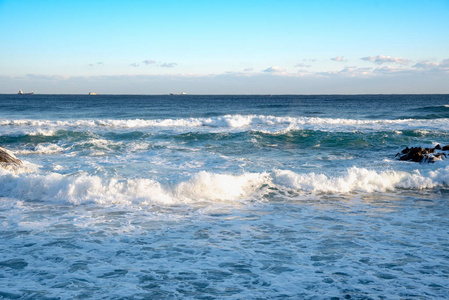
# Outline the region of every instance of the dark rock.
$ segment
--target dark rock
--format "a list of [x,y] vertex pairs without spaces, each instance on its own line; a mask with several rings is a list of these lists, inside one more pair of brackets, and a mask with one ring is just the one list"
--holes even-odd
[[[408,161],[428,163],[433,163],[439,160],[447,158],[446,154],[442,152],[438,152],[435,150],[440,150],[441,146],[439,144],[435,148],[431,148],[413,147],[410,148],[408,146],[394,157],[399,157],[398,160]],[[449,145],[442,148],[442,150],[449,150]]]
[[438,160],[440,159],[434,156],[427,156],[421,161],[423,162],[430,163],[434,163]]
[[10,152],[6,149],[0,146],[0,162],[3,166],[4,164],[11,165],[22,165],[22,162],[18,159]]
[[449,145],[447,145],[443,147],[442,150],[445,151],[449,151]]
[[424,151],[425,154],[435,153],[435,149],[433,148],[425,148]]
[[421,147],[416,147],[408,148],[408,147],[402,151],[403,155],[399,157],[399,160],[408,161],[420,162],[424,159],[425,155],[423,152],[425,150]]
[[434,157],[438,158],[442,158],[440,159],[444,158],[442,157],[447,158],[447,155],[444,153],[438,153],[434,155]]

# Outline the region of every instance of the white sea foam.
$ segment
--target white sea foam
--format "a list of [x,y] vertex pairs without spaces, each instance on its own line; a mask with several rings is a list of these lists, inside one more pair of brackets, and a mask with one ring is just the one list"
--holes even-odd
[[128,143],[127,146],[129,151],[132,152],[144,150],[149,149],[147,148],[151,145],[147,142],[139,142],[133,141],[135,142]]
[[89,202],[95,202],[105,204],[123,203],[164,204],[170,205],[174,204],[209,201],[237,201],[247,198],[257,190],[267,178],[267,174],[246,174],[238,176],[201,172],[187,181],[171,186],[163,186],[157,181],[150,179],[133,179],[121,180],[113,179],[105,180],[97,176],[90,176],[83,174],[75,176],[67,176],[54,173],[46,175],[40,174],[14,174],[5,170],[0,170],[0,196],[28,200],[46,200],[79,204]]
[[50,129],[45,129],[39,128],[30,131],[22,132],[22,135],[39,136],[54,136],[56,132],[56,130]]
[[93,155],[102,155],[114,149],[115,148],[120,147],[124,144],[121,142],[116,142],[109,140],[95,138],[97,139],[89,139],[85,141],[79,143],[75,143],[73,147],[77,147],[88,148],[91,150]]
[[10,172],[8,173],[15,174],[32,173],[38,170],[39,166],[35,164],[26,161],[22,161],[22,164],[20,165],[11,164],[7,163],[0,162],[0,177],[2,173],[1,171],[6,172]]
[[352,167],[340,176],[331,176],[323,174],[310,173],[306,174],[298,174],[287,170],[275,171],[273,177],[273,182],[278,186],[282,186],[291,190],[308,192],[313,193],[326,193],[379,192],[393,191],[399,189],[423,189],[449,185],[449,167],[438,169],[434,171],[423,171],[415,170],[411,172],[397,171],[376,171],[363,168]]
[[[31,148],[27,148],[13,151],[15,155],[28,155],[37,154],[41,155],[56,154],[71,150],[73,148],[79,147],[83,148],[87,148],[91,149],[92,153],[96,154],[100,153],[104,154],[104,151],[109,151],[115,147],[120,147],[124,144],[121,142],[115,142],[110,140],[102,139],[96,139],[92,138],[85,141],[74,143],[72,146],[68,147],[61,146],[57,144],[51,143],[43,143]],[[76,154],[72,153],[74,155]]]
[[30,174],[26,173],[18,174],[6,170],[0,169],[0,196],[25,200],[33,200],[52,201],[77,204],[87,203],[112,204],[116,203],[125,204],[151,204],[170,205],[209,202],[231,202],[236,203],[264,199],[269,190],[277,190],[283,193],[292,191],[299,195],[305,195],[328,193],[335,194],[364,193],[394,191],[398,189],[425,189],[449,186],[449,166],[443,163],[442,168],[406,171],[378,171],[354,167],[348,169],[339,176],[315,173],[300,174],[289,170],[276,170],[270,173],[245,173],[240,175],[218,174],[203,171],[194,175],[188,180],[166,184],[162,184],[154,179],[139,178],[135,179],[108,179],[82,173],[69,176],[55,173],[45,174]]
[[56,144],[49,144],[45,143],[47,144],[39,144],[35,147],[31,149],[16,150],[14,153],[19,155],[38,154],[53,154],[60,153],[66,150],[66,149]]
[[100,128],[133,129],[170,128],[187,129],[209,127],[209,128],[224,129],[256,130],[261,132],[276,133],[294,130],[307,129],[329,131],[347,131],[351,132],[355,130],[380,130],[397,131],[409,129],[414,130],[440,130],[449,123],[449,119],[419,120],[413,119],[385,120],[365,120],[334,118],[302,117],[281,117],[261,115],[240,115],[238,114],[207,118],[154,119],[154,120],[133,119],[115,120],[111,119],[97,120],[69,120],[63,121],[41,120],[24,119],[14,120],[0,120],[0,128],[23,127],[31,127],[32,131],[29,134],[36,134],[49,135],[54,134],[54,129],[60,129],[83,130],[83,128]]
[[175,190],[175,194],[178,199],[204,201],[227,201],[233,201],[247,198],[261,188],[262,185],[269,180],[269,175],[266,173],[246,173],[239,176],[224,174],[215,174],[203,171],[194,176],[190,181],[183,182],[176,186]]

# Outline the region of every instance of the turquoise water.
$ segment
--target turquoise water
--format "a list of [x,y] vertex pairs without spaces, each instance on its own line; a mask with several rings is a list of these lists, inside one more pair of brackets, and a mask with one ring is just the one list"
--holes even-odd
[[449,208],[449,160],[440,160],[433,164],[421,164],[395,160],[395,154],[407,146],[449,145],[449,95],[289,96],[160,96],[0,95],[0,145],[10,150],[26,164],[20,169],[0,169],[0,280],[0,297],[30,299],[94,298],[99,299],[207,299],[218,298],[241,299],[287,298],[300,299],[442,299],[449,295]]

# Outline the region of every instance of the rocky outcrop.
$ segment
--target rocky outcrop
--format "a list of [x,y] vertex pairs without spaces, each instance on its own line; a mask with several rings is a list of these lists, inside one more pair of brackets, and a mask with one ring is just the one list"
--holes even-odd
[[439,160],[446,159],[449,154],[447,154],[443,151],[449,151],[449,145],[442,147],[438,143],[434,148],[412,147],[411,148],[407,147],[395,156],[400,160],[405,161],[410,161],[424,163],[433,163]]
[[22,165],[22,161],[21,161],[17,158],[11,152],[4,148],[0,146],[0,165],[3,166],[10,166],[10,165],[14,166],[18,166]]

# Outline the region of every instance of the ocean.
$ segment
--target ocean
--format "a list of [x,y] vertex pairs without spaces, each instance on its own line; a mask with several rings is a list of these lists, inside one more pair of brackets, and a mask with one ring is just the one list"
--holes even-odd
[[416,95],[228,96],[36,95],[0,95],[0,144],[25,163],[21,168],[0,168],[0,299],[374,299],[449,299],[449,158],[429,164],[397,160],[394,156],[407,146],[431,147],[449,145],[449,95]]

